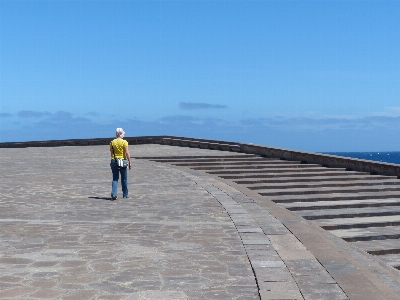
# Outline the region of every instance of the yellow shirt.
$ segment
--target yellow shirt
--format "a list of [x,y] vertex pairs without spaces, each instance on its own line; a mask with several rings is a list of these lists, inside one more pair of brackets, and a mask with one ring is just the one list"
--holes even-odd
[[[126,140],[119,138],[115,138],[110,144],[111,155],[111,159],[114,159],[114,155],[115,153],[115,158],[121,158],[125,159],[126,153],[125,154],[125,149],[128,145],[128,143]],[[113,152],[112,153],[112,148],[115,151]]]

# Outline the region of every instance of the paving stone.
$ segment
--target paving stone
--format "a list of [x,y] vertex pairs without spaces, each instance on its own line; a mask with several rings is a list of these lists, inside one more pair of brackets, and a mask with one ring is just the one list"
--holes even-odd
[[298,287],[296,283],[294,281],[284,282],[279,282],[273,281],[275,282],[269,282],[259,281],[259,286],[260,290],[271,291],[276,291],[274,292],[281,291],[298,291]]
[[6,290],[14,288],[17,288],[21,286],[18,284],[4,282],[0,282],[0,291]]
[[279,268],[286,267],[285,263],[282,261],[251,261],[253,268],[261,267],[262,268]]
[[30,266],[37,268],[43,268],[52,267],[60,263],[58,262],[60,261],[39,261],[34,263]]
[[334,272],[336,274],[340,273],[343,274],[358,274],[361,272],[353,266],[345,262],[324,262],[325,269],[326,268],[330,270],[330,272]]
[[79,290],[77,291],[73,291],[69,292],[61,297],[62,300],[89,300],[94,298],[94,297],[97,293],[96,291],[88,290]]
[[21,277],[13,276],[0,276],[0,282],[4,282],[17,283],[23,280],[22,279]]
[[188,297],[184,292],[180,291],[143,291],[139,293],[139,300],[157,300],[161,299],[170,300],[186,300],[189,298]]
[[30,264],[34,262],[33,260],[21,258],[13,257],[4,257],[0,258],[0,264],[17,265],[26,265]]
[[24,296],[31,293],[35,292],[37,290],[36,288],[22,287],[16,287],[12,288],[8,288],[1,291],[0,292],[0,299],[5,299],[9,298],[13,299]]
[[100,295],[102,296],[98,296],[97,299],[102,300],[121,300],[127,297],[123,295]]
[[302,300],[304,299],[301,294],[298,290],[296,291],[269,291],[261,290],[260,292],[261,300],[274,300],[272,299],[281,300]]
[[[30,285],[37,288],[42,289],[50,289],[55,287],[59,283],[55,280],[37,280],[29,282]],[[1,282],[1,278],[0,280]]]
[[272,243],[268,240],[270,239],[265,238],[263,239],[244,239],[242,240],[244,245],[268,245]]
[[312,259],[314,259],[315,258],[313,254],[310,251],[306,250],[283,250],[281,249],[277,251],[279,255],[284,261],[293,260]]
[[305,272],[313,272],[317,270],[323,269],[323,266],[314,258],[315,259],[309,259],[293,260],[289,260],[288,259],[287,264],[289,268],[294,268],[300,271]]
[[95,271],[101,271],[99,272],[106,271],[113,271],[118,269],[112,264],[110,263],[95,263],[90,265],[91,269],[93,269]]
[[[207,291],[203,292],[203,295],[205,299],[209,299],[222,300],[234,299],[234,295],[224,290],[215,290],[211,291]],[[254,299],[259,299],[259,297],[258,297]]]
[[257,268],[253,271],[255,271],[257,278],[259,281],[268,282],[295,282],[295,281],[289,270],[285,268]]
[[319,299],[323,300],[326,299],[331,300],[329,299],[336,300],[334,299],[341,300],[345,300],[349,299],[345,294],[341,288],[336,284],[331,284],[311,283],[313,284],[304,285],[300,285],[301,291],[304,298],[305,299],[311,299],[309,300]]
[[63,292],[59,290],[49,289],[42,289],[30,295],[30,297],[34,298],[43,299],[55,299],[59,296],[63,294]]

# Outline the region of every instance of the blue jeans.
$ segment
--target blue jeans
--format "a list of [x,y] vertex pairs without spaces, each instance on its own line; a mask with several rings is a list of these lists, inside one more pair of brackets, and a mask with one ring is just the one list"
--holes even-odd
[[122,187],[123,197],[128,197],[128,182],[127,178],[128,168],[124,168],[118,169],[117,164],[113,161],[111,161],[110,165],[112,172],[113,177],[112,186],[111,196],[117,196],[118,192],[118,186],[119,174],[121,174],[121,183]]

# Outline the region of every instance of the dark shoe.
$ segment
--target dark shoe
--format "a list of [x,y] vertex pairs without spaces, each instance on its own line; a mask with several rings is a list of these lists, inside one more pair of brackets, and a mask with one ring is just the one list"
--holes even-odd
[[113,196],[112,194],[111,199],[112,197],[112,201],[117,200],[117,196]]
[[130,196],[125,196],[122,198],[124,198],[128,199],[129,197]]

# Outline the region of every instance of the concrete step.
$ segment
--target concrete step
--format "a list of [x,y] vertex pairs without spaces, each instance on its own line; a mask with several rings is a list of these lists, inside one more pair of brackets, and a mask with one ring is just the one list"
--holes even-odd
[[349,219],[347,218],[343,219],[339,218],[335,219],[328,219],[314,220],[313,222],[318,225],[324,229],[329,230],[343,229],[356,228],[381,227],[390,226],[400,226],[400,215],[395,216],[381,216],[369,217],[357,218],[357,217]]
[[264,163],[269,162],[274,162],[278,163],[282,162],[286,162],[288,161],[274,159],[270,158],[264,158],[257,156],[250,157],[244,158],[236,158],[235,156],[231,157],[223,157],[223,156],[220,158],[214,158],[210,159],[206,158],[190,159],[151,159],[154,161],[159,162],[178,163],[182,162],[183,163],[213,163],[211,162],[218,163],[226,163],[230,162],[234,163],[236,162],[241,163],[239,162],[245,163],[249,162],[251,163],[260,162]]
[[390,254],[386,255],[381,255],[378,257],[379,259],[392,267],[397,269],[400,270],[400,254]]
[[303,195],[326,194],[349,193],[353,193],[378,192],[400,192],[400,185],[375,185],[373,186],[357,186],[335,187],[325,187],[303,188],[297,188],[265,189],[257,189],[256,191],[264,196],[269,196],[292,195]]
[[246,184],[246,187],[253,190],[266,189],[279,189],[302,188],[326,188],[334,187],[332,188],[343,187],[377,186],[384,185],[398,185],[400,188],[400,180],[396,179],[378,180],[369,180],[370,177],[373,178],[373,176],[368,177],[365,175],[364,179],[356,180],[351,180],[347,181],[337,180],[337,178],[333,178],[329,181],[313,181],[311,177],[309,182],[297,182],[293,181],[291,182],[279,183],[271,182],[267,184],[256,183],[250,184]]
[[331,230],[330,232],[346,241],[350,242],[365,241],[381,240],[392,239],[400,239],[400,226],[388,226],[386,227],[380,227],[358,228],[349,229]]
[[[220,164],[222,165],[214,166],[205,166],[201,167],[193,166],[189,166],[191,169],[196,170],[202,170],[206,172],[209,171],[228,170],[252,170],[257,169],[255,170],[260,170],[260,169],[268,171],[271,167],[266,164],[261,165],[246,165],[248,164],[239,165],[231,166],[233,165],[228,165]],[[277,167],[276,164],[275,167]]]
[[387,216],[400,215],[400,207],[367,207],[365,208],[359,208],[337,209],[314,210],[302,211],[296,211],[295,214],[299,215],[308,220],[326,219],[345,218],[353,218],[357,217],[359,218],[363,217],[382,216]]
[[189,167],[220,167],[222,168],[231,166],[234,167],[236,166],[241,167],[246,167],[250,169],[254,166],[264,166],[267,168],[275,169],[280,168],[306,168],[321,167],[321,165],[315,164],[310,164],[290,163],[286,162],[282,163],[256,161],[252,162],[248,161],[244,162],[232,162],[208,162],[178,163],[172,163],[176,166]]
[[280,205],[291,211],[312,210],[336,209],[353,208],[372,207],[395,206],[400,206],[400,198],[394,199],[379,199],[357,200],[340,200],[334,201],[312,202],[307,202],[285,203],[281,203]]
[[332,201],[339,200],[351,200],[374,199],[381,199],[396,198],[400,198],[400,192],[377,191],[377,192],[342,193],[322,194],[292,195],[276,196],[271,196],[267,194],[257,191],[261,195],[265,196],[269,196],[268,198],[276,203],[302,202]]
[[202,159],[200,158],[208,159],[212,158],[217,159],[229,157],[227,158],[239,158],[243,159],[255,157],[260,158],[260,156],[252,154],[237,154],[231,153],[227,156],[226,154],[221,152],[221,155],[209,155],[211,156],[203,155],[196,155],[190,156],[186,155],[168,156],[131,156],[131,158],[137,159],[156,160],[165,161],[163,160],[182,159],[198,159],[196,158]]
[[329,171],[306,172],[304,173],[297,172],[277,173],[269,173],[261,171],[261,172],[251,174],[251,173],[238,174],[232,175],[222,175],[218,177],[229,179],[235,179],[235,183],[238,180],[283,180],[291,180],[291,178],[296,178],[299,180],[308,180],[313,177],[317,178],[325,178],[325,180],[329,180],[332,177],[342,177],[353,176],[360,177],[369,176],[371,173],[363,172],[346,171],[343,169],[339,169],[335,170],[329,169]]
[[290,173],[292,175],[297,176],[301,176],[303,172],[303,174],[308,173],[304,176],[310,176],[310,172],[314,173],[334,174],[335,171],[345,172],[345,168],[331,168],[329,169],[321,167],[316,167],[310,168],[292,168],[260,169],[256,169],[252,168],[248,169],[235,169],[219,171],[206,171],[207,173],[212,174],[232,174],[230,173],[239,174],[263,174],[267,175],[274,174]]
[[[321,167],[318,165],[301,165],[304,167],[298,167],[298,165],[288,164],[284,164],[280,165],[274,164],[273,165],[269,164],[256,164],[252,165],[244,164],[240,165],[220,164],[221,165],[209,166],[187,166],[194,170],[204,170],[205,172],[219,170],[254,170],[254,169],[258,170],[262,169],[268,172],[268,170],[273,169],[281,169],[283,170],[287,168],[296,168],[294,169],[301,168],[308,168]],[[186,165],[179,164],[179,166],[184,166]]]
[[[252,184],[257,185],[265,183],[278,184],[278,183],[287,184],[288,186],[292,186],[291,184],[292,182],[294,187],[297,183],[317,182],[321,181],[329,183],[331,181],[343,182],[352,181],[357,182],[366,180],[372,182],[377,181],[378,183],[382,180],[399,180],[393,176],[387,176],[371,175],[367,173],[366,175],[352,175],[347,171],[342,173],[345,175],[328,176],[322,175],[324,176],[319,175],[304,177],[282,177],[276,176],[270,179],[257,178],[251,179],[252,178],[244,179],[238,179],[233,181],[239,184],[251,185]],[[400,183],[400,179],[398,182]]]
[[377,255],[378,257],[381,255],[396,254],[400,254],[400,239],[395,239],[397,240],[377,240],[372,242],[368,241],[364,241],[352,242],[352,245],[357,247],[373,255]]

